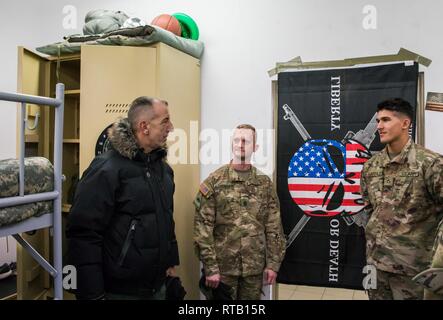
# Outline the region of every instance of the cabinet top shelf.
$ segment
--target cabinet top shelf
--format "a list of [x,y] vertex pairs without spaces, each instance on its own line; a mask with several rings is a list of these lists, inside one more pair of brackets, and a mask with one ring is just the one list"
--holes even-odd
[[[72,90],[65,90],[64,92],[65,96],[79,96],[80,94],[80,89],[74,89]],[[52,97],[55,97],[55,92],[53,92]]]
[[63,139],[63,143],[80,143],[80,139]]
[[25,142],[30,143],[38,143],[39,141],[39,135],[37,134],[26,134],[25,137]]
[[72,90],[65,90],[65,95],[79,95],[80,93],[80,89],[76,89]]

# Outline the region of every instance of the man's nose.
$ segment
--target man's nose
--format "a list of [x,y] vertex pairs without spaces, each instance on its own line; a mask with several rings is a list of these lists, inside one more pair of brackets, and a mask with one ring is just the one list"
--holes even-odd
[[383,128],[382,122],[378,122],[377,125],[377,130],[379,130]]
[[170,121],[169,130],[168,128],[168,133],[173,131],[174,129],[173,123],[171,122]]

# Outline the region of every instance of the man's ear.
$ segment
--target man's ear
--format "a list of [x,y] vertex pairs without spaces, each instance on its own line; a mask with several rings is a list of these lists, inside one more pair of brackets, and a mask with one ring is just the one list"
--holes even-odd
[[149,134],[150,127],[149,123],[145,121],[141,121],[139,124],[139,129],[145,134]]
[[411,119],[407,117],[406,116],[403,120],[402,127],[403,129],[408,130],[409,130],[410,127],[412,123]]

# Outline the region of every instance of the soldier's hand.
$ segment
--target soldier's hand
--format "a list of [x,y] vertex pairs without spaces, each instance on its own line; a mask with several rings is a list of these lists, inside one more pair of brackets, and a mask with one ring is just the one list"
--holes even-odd
[[274,271],[268,268],[266,269],[265,270],[266,284],[270,285],[275,283],[276,277],[277,277],[277,273]]
[[215,275],[207,276],[206,277],[206,286],[207,286],[211,288],[217,288],[219,284],[220,280],[220,274],[213,274]]

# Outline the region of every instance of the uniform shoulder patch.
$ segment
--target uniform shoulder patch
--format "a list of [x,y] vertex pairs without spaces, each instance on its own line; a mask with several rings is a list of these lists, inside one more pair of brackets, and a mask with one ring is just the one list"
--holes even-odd
[[208,198],[211,194],[212,193],[210,189],[206,183],[204,182],[200,184],[199,190],[204,197]]

